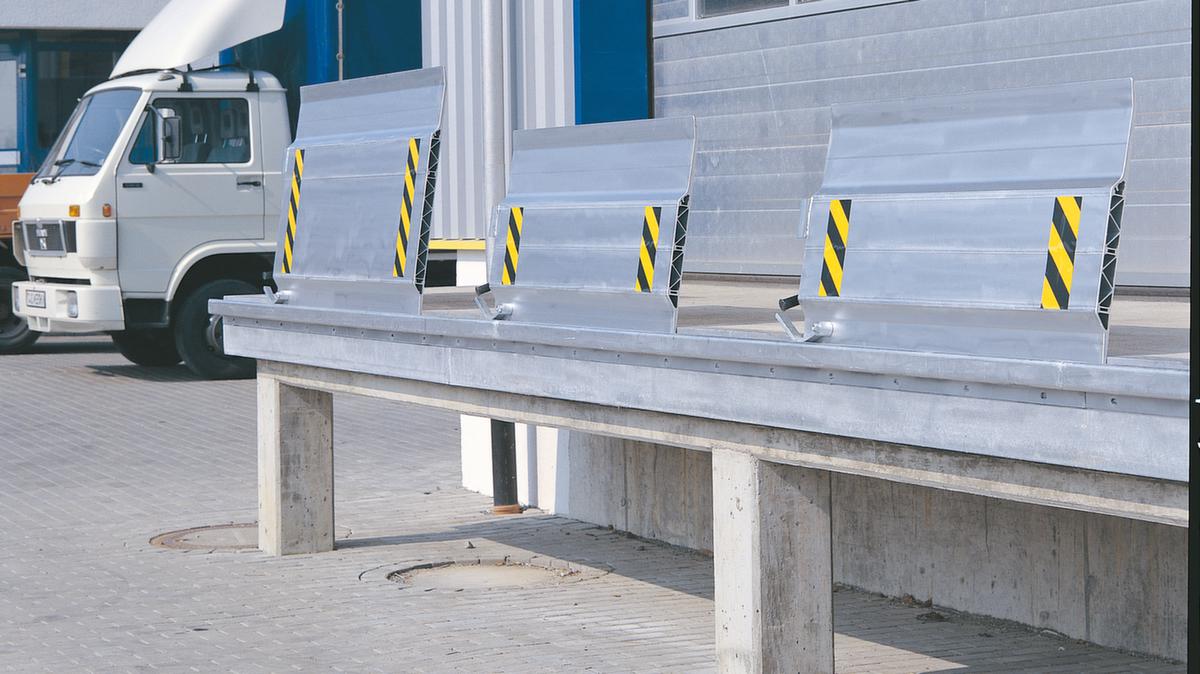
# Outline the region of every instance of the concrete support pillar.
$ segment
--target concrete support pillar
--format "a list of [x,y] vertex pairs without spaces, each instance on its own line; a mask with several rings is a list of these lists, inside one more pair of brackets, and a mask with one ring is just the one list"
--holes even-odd
[[332,393],[289,386],[270,376],[258,375],[258,431],[259,549],[275,556],[328,551],[333,549],[334,535],[333,450],[333,420]]
[[728,673],[791,672],[810,674],[833,673],[832,554],[829,472],[762,461],[741,453],[717,450],[713,452],[713,486],[716,641],[719,671]]

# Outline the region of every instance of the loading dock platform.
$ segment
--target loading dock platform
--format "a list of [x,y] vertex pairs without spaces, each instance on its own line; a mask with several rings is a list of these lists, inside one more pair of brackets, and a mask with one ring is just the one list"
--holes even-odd
[[[465,414],[711,452],[717,658],[723,671],[833,671],[831,475],[838,473],[1176,527],[1188,526],[1186,310],[1181,299],[1112,294],[1132,96],[1127,80],[836,109],[825,183],[813,200],[806,268],[814,269],[790,298],[775,283],[727,283],[681,278],[695,131],[689,119],[667,119],[516,132],[508,192],[492,216],[490,277],[473,298],[423,288],[426,220],[437,160],[417,152],[436,138],[441,73],[421,71],[368,82],[321,85],[302,112],[296,145],[309,147],[298,215],[280,227],[297,257],[277,279],[280,291],[211,302],[222,321],[227,352],[259,360],[259,546],[276,555],[327,551],[334,547],[333,393],[353,393],[454,410]],[[353,97],[368,112],[398,105],[387,126],[346,144],[341,100]],[[404,189],[359,191],[353,228],[340,217],[344,182],[404,185]],[[338,121],[335,129],[306,124],[305,109]],[[347,171],[357,155],[374,159]]]

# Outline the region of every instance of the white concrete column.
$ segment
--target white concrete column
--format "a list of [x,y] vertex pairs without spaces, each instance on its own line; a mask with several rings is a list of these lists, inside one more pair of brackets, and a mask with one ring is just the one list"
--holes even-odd
[[491,452],[491,441],[490,418],[466,415],[460,415],[460,451],[462,474],[462,487],[489,496],[493,496]]
[[259,374],[258,379],[258,429],[259,549],[275,556],[330,551],[334,545],[333,428],[332,393],[293,387],[279,382],[275,377]]
[[456,252],[456,281],[456,286],[464,286],[475,287],[487,282],[487,270],[486,249],[474,250],[461,249]]
[[833,673],[832,556],[830,505],[830,477],[828,472],[762,461],[738,452],[715,450],[712,457],[716,638],[719,671],[729,673],[792,672],[808,674]]

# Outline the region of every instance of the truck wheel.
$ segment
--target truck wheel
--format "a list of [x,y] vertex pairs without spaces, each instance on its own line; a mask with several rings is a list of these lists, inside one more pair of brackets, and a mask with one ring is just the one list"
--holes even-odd
[[11,267],[0,267],[0,353],[19,353],[27,349],[40,337],[41,333],[30,329],[27,322],[13,312],[12,299],[12,284],[17,281],[23,281],[28,277],[22,270]]
[[228,279],[209,282],[193,290],[183,301],[174,317],[175,344],[185,363],[195,374],[210,379],[237,379],[254,377],[257,365],[253,359],[229,356],[224,353],[222,322],[220,317],[213,317],[208,310],[208,301],[230,295],[254,294],[260,291],[255,286],[243,281]]
[[167,328],[147,328],[111,332],[110,336],[119,351],[125,358],[138,365],[154,367],[176,365],[181,359],[175,345],[171,331]]

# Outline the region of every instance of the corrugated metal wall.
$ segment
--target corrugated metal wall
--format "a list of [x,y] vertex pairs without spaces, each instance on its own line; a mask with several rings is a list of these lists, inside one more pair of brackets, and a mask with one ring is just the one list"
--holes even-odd
[[[482,150],[479,137],[483,115],[481,63],[481,3],[456,0],[423,0],[422,13],[423,66],[444,65],[447,79],[443,137],[432,236],[439,239],[485,238],[489,205],[484,203]],[[572,3],[561,0],[519,0],[505,3],[506,129],[514,129],[569,125],[574,121],[574,59]]]
[[507,60],[513,81],[509,91],[516,94],[511,106],[513,116],[510,128],[517,129],[555,127],[575,124],[573,3],[562,0],[523,0],[512,4],[511,38]]
[[1128,197],[1118,259],[1119,284],[1189,286],[1190,217],[1191,7],[1187,0],[921,0],[664,36],[666,26],[679,31],[687,7],[679,0],[655,0],[655,115],[696,115],[698,146],[686,265],[692,271],[793,274],[800,272],[802,205],[820,184],[830,123],[829,104],[1129,76],[1135,80],[1135,117],[1127,173]]
[[435,238],[482,238],[486,225],[482,199],[483,170],[482,149],[475,139],[482,114],[480,70],[481,52],[480,47],[481,13],[477,3],[464,3],[451,0],[426,0],[422,7],[423,66],[445,66],[447,82],[437,191],[431,236]]

